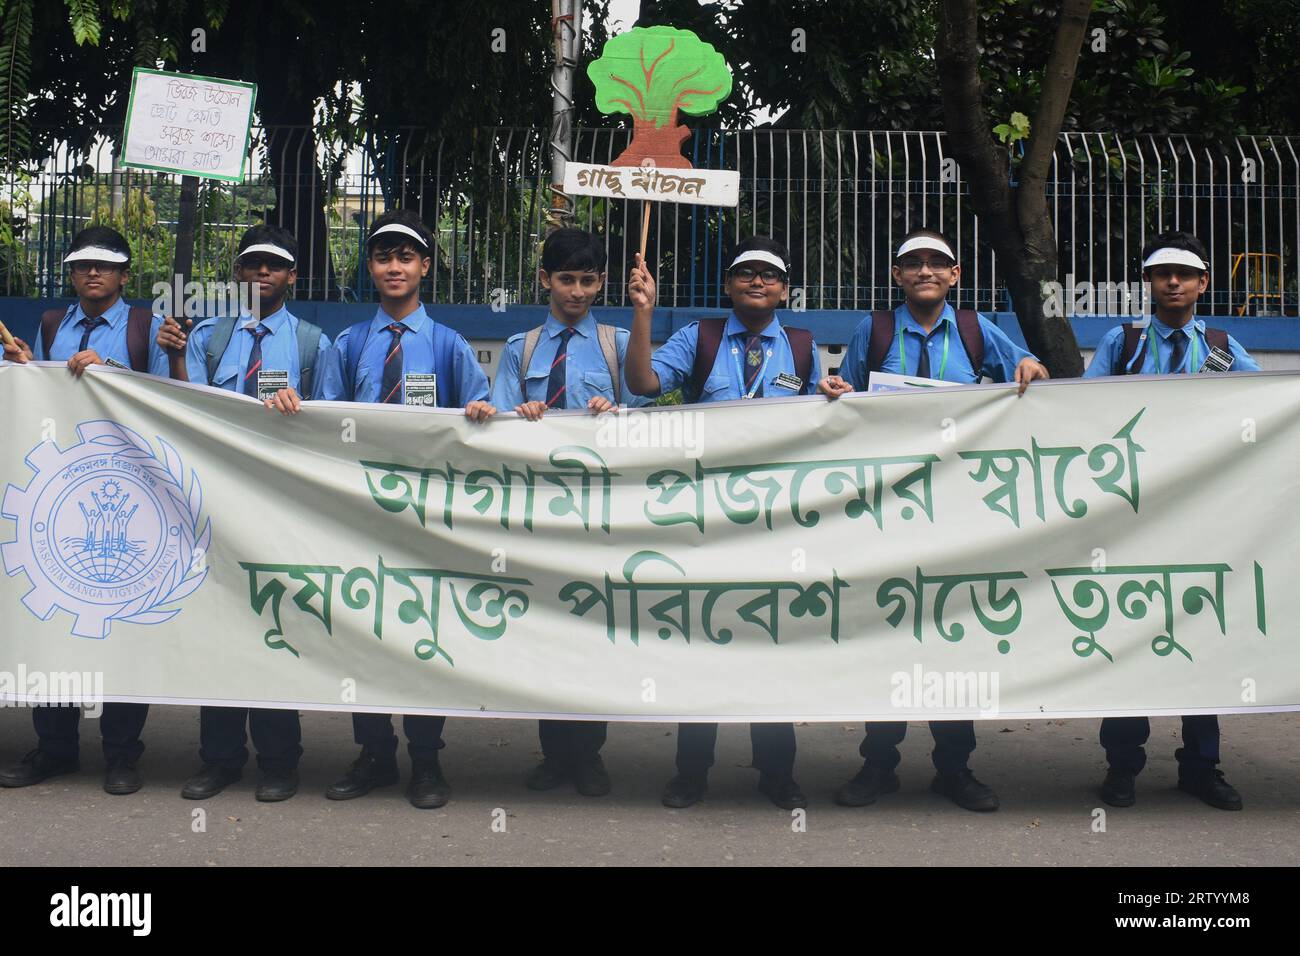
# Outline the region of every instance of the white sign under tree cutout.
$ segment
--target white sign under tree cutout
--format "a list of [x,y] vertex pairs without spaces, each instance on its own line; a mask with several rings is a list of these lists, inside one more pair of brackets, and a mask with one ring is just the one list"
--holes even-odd
[[235,182],[242,181],[247,157],[251,123],[257,90],[254,83],[141,68],[134,69],[122,153],[123,166]]

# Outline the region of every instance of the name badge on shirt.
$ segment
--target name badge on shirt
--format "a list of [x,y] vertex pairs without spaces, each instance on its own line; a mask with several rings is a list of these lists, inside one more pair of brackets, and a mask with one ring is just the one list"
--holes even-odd
[[130,370],[128,366],[124,365],[110,357],[104,360],[104,364],[109,367],[124,370]]
[[783,372],[778,375],[773,381],[773,386],[778,387],[787,388],[797,393],[801,391],[804,385],[803,380],[797,376],[792,374]]
[[408,406],[423,407],[437,407],[437,389],[436,374],[428,373],[406,373],[405,378],[405,395],[404,404]]
[[1199,371],[1200,373],[1209,372],[1224,372],[1230,369],[1234,361],[1233,355],[1217,347],[1211,347],[1207,356]]
[[273,398],[278,391],[289,387],[289,374],[287,370],[274,370],[260,369],[257,374],[257,390],[259,400],[266,401]]

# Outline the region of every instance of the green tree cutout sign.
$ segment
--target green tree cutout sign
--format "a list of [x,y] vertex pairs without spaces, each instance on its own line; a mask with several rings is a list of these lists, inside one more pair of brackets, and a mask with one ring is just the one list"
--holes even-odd
[[732,92],[732,75],[725,59],[714,47],[691,32],[667,26],[638,27],[607,40],[600,57],[588,65],[587,72],[596,90],[595,106],[606,114],[627,113],[633,118],[633,136],[628,148],[613,161],[614,166],[689,168],[693,165],[681,153],[682,142],[691,134],[688,128],[677,121],[678,112],[699,116],[710,113]]

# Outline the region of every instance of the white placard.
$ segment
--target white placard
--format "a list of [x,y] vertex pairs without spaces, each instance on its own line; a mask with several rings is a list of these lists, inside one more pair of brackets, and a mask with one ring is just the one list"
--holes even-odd
[[134,70],[124,140],[122,166],[156,170],[234,182],[242,181],[248,150],[249,133],[256,94],[256,84],[192,75],[138,68]]
[[598,165],[569,162],[565,167],[564,190],[570,194],[733,207],[738,206],[740,172],[723,170],[614,166]]

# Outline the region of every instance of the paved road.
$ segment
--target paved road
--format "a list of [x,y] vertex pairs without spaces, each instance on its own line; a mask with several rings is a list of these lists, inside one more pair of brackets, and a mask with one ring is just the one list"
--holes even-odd
[[[83,772],[28,789],[0,791],[0,865],[482,865],[486,864],[963,865],[1096,865],[1243,866],[1300,864],[1300,714],[1223,717],[1225,771],[1247,804],[1243,813],[1219,812],[1174,789],[1178,722],[1156,719],[1136,808],[1106,811],[1105,832],[1093,832],[1096,787],[1104,771],[1095,720],[980,723],[973,767],[1003,798],[1000,812],[982,815],[965,812],[929,792],[927,729],[914,723],[903,748],[902,790],[868,809],[835,807],[829,796],[856,768],[860,728],[836,724],[800,726],[798,778],[811,799],[804,832],[796,832],[791,815],[772,806],[755,791],[746,727],[723,726],[708,800],[688,810],[663,809],[658,795],[672,768],[673,727],[662,725],[613,725],[605,754],[615,789],[607,798],[583,798],[568,788],[538,795],[523,788],[522,777],[539,757],[534,723],[491,719],[450,721],[443,766],[454,788],[452,803],[437,811],[416,811],[396,786],[344,804],[324,800],[323,790],[355,756],[347,715],[305,713],[302,790],[288,803],[265,805],[253,801],[254,772],[210,802],[183,801],[178,790],[197,764],[197,710],[155,706],[146,729],[145,788],[134,796],[111,797],[100,790],[102,767],[95,722],[84,723]],[[29,711],[0,708],[0,763],[14,762],[32,743]],[[192,832],[192,812],[206,810],[206,832]],[[492,826],[504,810],[505,833]]]

